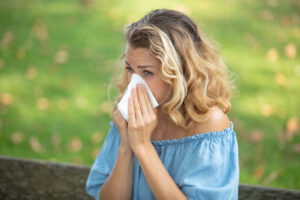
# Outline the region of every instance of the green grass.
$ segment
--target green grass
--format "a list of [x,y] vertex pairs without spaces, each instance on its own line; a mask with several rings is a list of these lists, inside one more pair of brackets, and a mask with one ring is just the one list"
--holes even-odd
[[[290,140],[283,140],[281,136],[286,134],[287,122],[294,116],[299,124],[300,114],[300,59],[299,55],[300,33],[299,3],[290,0],[284,1],[253,1],[249,0],[209,1],[143,1],[92,1],[91,5],[86,7],[80,4],[84,1],[2,0],[0,6],[0,154],[4,155],[76,163],[89,165],[93,163],[95,154],[99,151],[109,128],[110,118],[107,94],[107,86],[110,80],[115,62],[124,50],[124,41],[122,29],[125,24],[138,19],[152,9],[165,7],[184,10],[196,21],[207,34],[217,42],[217,46],[229,69],[233,72],[236,88],[232,102],[232,109],[228,116],[234,123],[239,143],[240,169],[240,183],[256,184],[286,188],[300,189],[300,152],[294,146],[300,143],[299,127]],[[296,48],[296,56],[290,59],[285,52],[286,45],[292,43]],[[268,51],[274,47],[278,55],[274,62],[270,62],[267,56]],[[254,131],[263,137],[254,141],[252,139]],[[91,138],[95,132],[99,139],[94,143]],[[4,94],[8,94],[13,98],[10,102]],[[39,101],[46,109],[39,109]],[[116,96],[116,89],[113,89],[112,96]],[[73,140],[73,147],[69,144]],[[9,39],[12,34],[13,40]]]

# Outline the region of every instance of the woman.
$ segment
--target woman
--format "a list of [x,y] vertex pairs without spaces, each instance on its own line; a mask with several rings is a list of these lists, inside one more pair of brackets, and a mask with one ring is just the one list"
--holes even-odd
[[125,60],[126,68],[121,76],[117,85],[120,93],[118,100],[122,97],[133,73],[139,74],[147,83],[159,105],[154,109],[151,104],[148,96],[143,85],[139,85],[131,91],[131,96],[128,102],[129,118],[126,122],[115,105],[112,122],[110,122],[111,128],[97,157],[91,168],[86,184],[86,191],[96,199],[139,199],[143,200],[158,199],[238,199],[239,170],[238,159],[238,145],[232,122],[228,119],[227,114],[231,108],[230,101],[231,93],[226,67],[212,44],[195,23],[186,15],[178,11],[163,9],[158,9],[150,12],[141,19],[125,28],[126,46],[125,55],[120,58]]

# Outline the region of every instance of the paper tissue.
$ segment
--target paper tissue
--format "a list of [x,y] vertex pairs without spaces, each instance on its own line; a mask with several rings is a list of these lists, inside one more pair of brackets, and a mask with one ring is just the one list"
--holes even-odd
[[118,104],[118,109],[124,118],[128,121],[128,99],[131,95],[131,89],[135,87],[136,87],[137,84],[144,84],[144,86],[145,86],[150,100],[153,108],[157,107],[158,105],[157,101],[156,100],[151,91],[146,83],[142,78],[142,77],[137,74],[133,73],[135,74],[132,74],[131,80],[127,87],[126,91],[125,91],[123,96],[121,100]]

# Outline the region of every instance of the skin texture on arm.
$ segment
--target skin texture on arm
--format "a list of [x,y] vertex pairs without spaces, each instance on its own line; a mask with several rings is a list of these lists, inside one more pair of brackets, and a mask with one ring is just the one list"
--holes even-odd
[[[131,199],[132,195],[132,187],[133,165],[133,152],[130,147],[128,143],[127,137],[128,131],[127,132],[128,126],[126,120],[122,116],[117,107],[117,103],[116,103],[114,108],[113,119],[114,123],[117,125],[119,132],[121,140],[117,159],[111,174],[103,185],[100,192],[100,199],[107,200],[105,199],[111,200],[115,200],[120,199],[121,200]],[[121,100],[119,98],[117,102],[118,102]]]
[[120,147],[119,149],[119,153],[115,164],[111,174],[103,185],[100,192],[100,199],[103,200],[122,200],[131,199],[132,192],[132,188],[133,158],[133,154],[131,150],[126,148]]

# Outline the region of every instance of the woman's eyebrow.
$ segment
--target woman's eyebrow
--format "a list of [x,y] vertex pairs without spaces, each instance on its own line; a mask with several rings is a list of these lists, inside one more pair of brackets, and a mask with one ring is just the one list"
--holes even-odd
[[[146,68],[150,67],[154,68],[154,66],[148,65],[145,65],[141,66],[137,66],[137,68]],[[129,67],[130,65],[126,60],[125,62]]]

